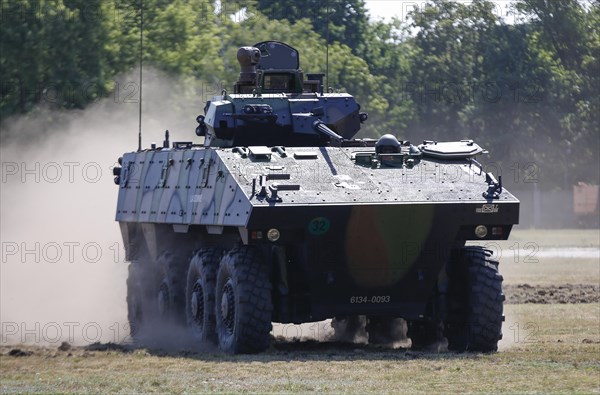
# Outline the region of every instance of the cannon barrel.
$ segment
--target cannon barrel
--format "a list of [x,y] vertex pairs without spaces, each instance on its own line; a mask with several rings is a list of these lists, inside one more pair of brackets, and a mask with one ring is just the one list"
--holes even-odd
[[316,120],[313,124],[313,129],[318,132],[327,136],[335,140],[339,141],[343,140],[343,137],[339,135],[332,130],[328,127],[326,125],[323,121],[319,120]]

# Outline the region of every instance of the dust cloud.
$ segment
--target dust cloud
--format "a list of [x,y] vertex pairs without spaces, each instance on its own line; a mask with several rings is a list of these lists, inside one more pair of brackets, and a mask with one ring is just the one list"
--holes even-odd
[[[51,111],[43,107],[28,115],[4,120],[1,126],[2,144],[0,150],[2,169],[0,228],[1,234],[2,259],[0,263],[0,344],[21,343],[58,344],[63,341],[80,344],[124,341],[129,333],[125,303],[127,267],[119,229],[114,219],[118,189],[113,180],[112,169],[121,153],[137,150],[138,114],[138,95],[137,72],[117,78],[115,95],[92,104],[83,111]],[[195,117],[201,112],[205,102],[214,92],[202,91],[203,85],[191,86],[188,81],[176,81],[151,69],[144,69],[144,87],[143,148],[153,142],[162,143],[165,129],[170,129],[171,141],[197,141]]]
[[373,333],[368,334],[369,326],[369,318],[363,315],[358,316],[343,316],[322,321],[299,324],[286,324],[274,323],[272,333],[277,343],[296,342],[307,342],[316,341],[339,345],[343,343],[360,345],[373,344],[380,348],[394,349],[410,347],[410,342],[407,336],[407,324],[404,319],[398,318],[387,320],[379,320],[379,325],[370,328]]

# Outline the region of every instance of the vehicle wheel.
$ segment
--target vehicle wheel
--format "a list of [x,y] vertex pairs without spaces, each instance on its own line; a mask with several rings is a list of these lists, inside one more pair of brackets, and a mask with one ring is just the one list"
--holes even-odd
[[128,313],[128,320],[130,328],[130,334],[132,338],[138,339],[145,328],[149,327],[156,318],[157,312],[155,300],[152,296],[157,288],[154,274],[151,267],[148,267],[140,261],[134,261],[129,264],[128,270],[127,287],[127,297],[126,297]]
[[366,328],[368,335],[369,344],[375,344],[382,345],[391,344],[406,338],[406,331],[403,319],[399,318],[380,316],[372,316],[368,318],[368,322]]
[[502,291],[502,277],[498,272],[498,262],[490,259],[491,251],[476,246],[463,248],[459,253],[454,255],[447,269],[448,281],[447,313],[445,327],[445,334],[448,341],[448,349],[456,351],[467,351],[490,352],[497,351],[497,343],[502,337],[501,327],[504,320],[503,311],[503,304],[505,297]]
[[183,324],[185,321],[185,281],[187,270],[187,266],[186,259],[177,254],[167,251],[158,258],[158,264],[161,270],[162,280],[155,295],[157,302],[157,308],[158,314],[161,320],[176,324]]
[[139,266],[138,262],[131,262],[128,267],[127,290],[127,297],[126,297],[128,312],[128,320],[130,327],[131,334],[136,334],[144,319],[143,306],[143,299],[142,286],[140,283]]
[[443,340],[443,326],[440,322],[430,321],[410,321],[407,323],[408,329],[408,336],[411,340],[413,349],[425,349]]
[[360,340],[366,338],[366,317],[358,315],[356,316],[346,316],[334,317],[331,322],[331,326],[334,331],[334,340],[342,342],[355,342]]
[[230,353],[254,353],[263,351],[268,348],[270,344],[271,318],[272,314],[271,287],[268,270],[257,250],[247,247],[240,247],[230,251],[221,259],[217,276],[215,305],[216,324],[219,346],[223,351]]
[[217,271],[222,253],[219,249],[203,249],[194,254],[190,262],[187,277],[186,300],[186,314],[188,326],[191,330],[192,334],[200,341],[205,341],[216,342],[215,299],[215,287]]

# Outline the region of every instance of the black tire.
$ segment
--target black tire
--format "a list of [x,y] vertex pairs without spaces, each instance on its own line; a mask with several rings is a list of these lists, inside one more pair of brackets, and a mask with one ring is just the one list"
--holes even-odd
[[429,321],[409,321],[407,324],[408,328],[407,335],[411,339],[412,349],[420,350],[429,348],[431,346],[443,340],[443,326],[441,322]]
[[400,318],[381,316],[368,316],[367,321],[366,330],[368,334],[368,340],[369,344],[378,345],[389,345],[404,339],[406,338],[406,333],[404,327],[404,320]]
[[158,264],[161,272],[162,280],[156,293],[158,315],[163,322],[180,325],[185,324],[185,311],[186,299],[185,294],[186,290],[185,286],[185,282],[187,270],[187,259],[178,254],[166,251],[158,258]]
[[202,341],[216,342],[215,299],[215,288],[217,271],[222,253],[220,249],[201,249],[194,254],[190,262],[187,276],[186,299],[186,313],[187,323],[193,335],[197,340]]
[[135,262],[130,262],[128,269],[128,275],[126,284],[127,286],[127,296],[126,296],[128,320],[130,328],[131,335],[135,337],[144,320],[145,316],[143,309],[142,285],[140,284],[139,267],[139,263]]
[[250,247],[240,247],[229,251],[221,260],[217,275],[215,309],[217,334],[220,349],[228,353],[254,353],[263,351],[269,347],[270,343],[271,319],[272,315],[271,288],[268,270],[257,250]]
[[358,315],[354,316],[342,316],[334,317],[331,322],[331,326],[334,332],[334,340],[341,342],[356,342],[366,338],[366,317],[363,315]]
[[144,330],[152,326],[157,317],[156,299],[153,297],[157,289],[157,281],[150,263],[136,260],[130,263],[128,268],[127,289],[127,294],[126,298],[128,311],[128,320],[130,328],[130,335],[134,340],[139,339]]
[[491,251],[476,246],[463,248],[458,254],[453,254],[453,258],[447,268],[448,281],[447,313],[445,327],[445,335],[448,341],[448,350],[461,351],[492,352],[497,351],[497,343],[502,338],[503,304],[505,297],[502,291],[502,284],[503,278],[498,271],[498,262],[490,259]]

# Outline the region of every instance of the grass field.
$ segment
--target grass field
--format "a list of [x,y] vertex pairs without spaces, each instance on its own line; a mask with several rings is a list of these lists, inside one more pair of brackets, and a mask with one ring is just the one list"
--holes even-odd
[[[27,345],[0,346],[0,392],[5,393],[182,393],[374,393],[600,393],[600,303],[580,304],[526,304],[505,306],[506,320],[499,352],[492,354],[458,354],[447,352],[419,352],[403,349],[388,349],[365,345],[306,341],[300,342],[278,340],[267,353],[247,356],[228,356],[216,352],[194,353],[141,348],[119,348],[103,351],[93,351],[80,347],[60,352],[56,346],[50,348]],[[541,254],[537,262],[514,262],[513,257],[502,257],[501,268],[507,283],[554,284],[600,282],[600,261],[595,258],[547,258]],[[525,231],[516,231],[508,243],[536,242],[541,248],[572,247],[599,248],[598,231]],[[23,356],[10,356],[15,349],[21,349]]]
[[500,271],[504,276],[505,284],[557,285],[562,284],[600,284],[600,261],[598,249],[600,248],[600,230],[528,230],[516,229],[511,233],[509,241],[499,241],[472,243],[485,246],[493,251],[495,256],[500,262]]
[[579,305],[507,305],[507,320],[500,352],[493,354],[477,354],[431,353],[384,349],[369,346],[322,343],[278,343],[266,353],[252,356],[224,356],[216,353],[192,354],[171,353],[141,349],[130,351],[89,351],[79,348],[66,352],[36,347],[21,347],[25,351],[32,351],[34,355],[18,357],[6,356],[9,348],[3,347],[0,359],[2,375],[0,389],[3,393],[24,392],[132,393],[139,392],[168,393],[212,392],[285,393],[325,392],[338,393],[451,393],[455,392],[490,393],[600,393],[600,304],[583,304]]
[[517,227],[510,235],[510,240],[503,242],[509,245],[515,242],[519,242],[524,243],[529,242],[533,242],[537,244],[541,247],[600,247],[600,229],[568,229],[552,230],[530,229],[522,229]]

